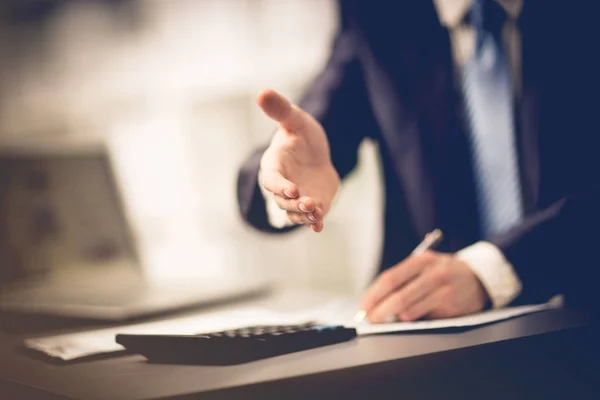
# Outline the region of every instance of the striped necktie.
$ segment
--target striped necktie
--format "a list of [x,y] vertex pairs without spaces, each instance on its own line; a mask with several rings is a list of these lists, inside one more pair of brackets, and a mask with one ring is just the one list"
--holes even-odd
[[481,232],[484,239],[504,232],[521,221],[523,213],[517,156],[514,133],[513,98],[508,61],[502,46],[501,35],[501,23],[499,18],[492,18],[483,7],[496,7],[498,11],[503,13],[499,5],[492,2],[486,5],[486,0],[475,0],[471,13],[471,19],[476,37],[476,45],[474,55],[464,66],[463,75],[463,86],[473,165]]

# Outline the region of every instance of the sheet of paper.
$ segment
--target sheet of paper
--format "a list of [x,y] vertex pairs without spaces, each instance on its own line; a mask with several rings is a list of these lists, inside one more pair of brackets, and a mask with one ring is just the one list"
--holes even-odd
[[[395,322],[380,324],[371,324],[365,321],[356,326],[358,335],[366,335],[396,332],[437,330],[451,328],[462,328],[483,325],[553,308],[560,307],[562,303],[562,299],[558,297],[544,304],[518,306],[486,311],[461,317],[433,320],[428,320],[412,322]],[[295,318],[301,320],[313,320],[324,323],[352,326],[352,319],[358,308],[358,301],[350,299],[340,299],[311,310],[306,310],[296,313]]]
[[[296,324],[311,321],[328,324],[352,325],[352,318],[357,309],[357,299],[339,298],[316,307],[309,308],[290,313],[277,312],[263,308],[243,308],[226,312],[205,313],[194,316],[175,318],[154,322],[116,327],[106,329],[61,335],[28,339],[24,343],[27,347],[42,352],[51,357],[67,361],[98,354],[122,351],[123,347],[115,342],[115,335],[119,333],[150,334],[197,334],[264,324]],[[560,306],[560,302],[550,302],[545,304],[516,307],[488,311],[467,316],[440,320],[378,324],[361,323],[356,328],[359,335],[368,335],[384,333],[442,329],[446,328],[475,326],[499,321]]]
[[466,316],[446,319],[418,321],[414,322],[398,322],[382,324],[373,324],[365,323],[357,326],[357,332],[361,335],[366,335],[382,333],[445,329],[452,328],[460,328],[477,326],[508,319],[523,315],[557,307],[556,305],[547,302],[547,304],[523,306],[488,311]]
[[26,339],[23,344],[29,348],[43,353],[50,357],[68,361],[88,356],[125,350],[122,346],[115,342],[115,335],[119,333],[140,334],[192,334],[205,333],[237,328],[251,325],[272,324],[292,324],[302,322],[294,314],[286,315],[259,308],[247,308],[229,312],[211,313],[204,313],[199,315],[125,326],[53,336]]

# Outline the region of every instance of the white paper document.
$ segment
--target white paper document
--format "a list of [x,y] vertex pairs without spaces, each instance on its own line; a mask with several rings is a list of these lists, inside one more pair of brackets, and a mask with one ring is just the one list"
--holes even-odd
[[[203,313],[194,316],[166,319],[161,321],[76,333],[47,337],[28,339],[24,343],[27,347],[42,352],[51,357],[67,361],[98,354],[122,351],[123,347],[115,342],[115,335],[119,333],[148,334],[197,334],[244,327],[253,325],[294,324],[312,321],[327,324],[339,324],[352,326],[352,318],[357,309],[358,302],[353,299],[345,298],[331,301],[320,306],[289,313],[276,312],[265,308],[242,308],[226,312]],[[413,331],[423,331],[478,326],[544,310],[559,307],[561,303],[556,301],[543,304],[514,307],[488,311],[456,318],[410,322],[399,322],[380,324],[361,323],[356,328],[359,335],[370,335],[382,333]]]
[[358,335],[367,335],[384,333],[414,331],[423,331],[471,327],[483,325],[562,306],[562,299],[558,297],[547,303],[512,307],[486,311],[465,316],[445,319],[414,321],[416,322],[396,322],[377,324],[371,324],[366,321],[354,326],[352,319],[358,309],[358,300],[343,299],[332,301],[320,307],[295,313],[295,320],[316,321],[331,324],[337,324],[356,327]]
[[396,332],[427,330],[435,330],[453,328],[462,328],[482,325],[544,310],[557,307],[556,305],[549,303],[546,304],[514,307],[489,311],[461,317],[435,320],[428,320],[412,322],[400,322],[381,324],[360,324],[357,328],[358,333],[362,335]]

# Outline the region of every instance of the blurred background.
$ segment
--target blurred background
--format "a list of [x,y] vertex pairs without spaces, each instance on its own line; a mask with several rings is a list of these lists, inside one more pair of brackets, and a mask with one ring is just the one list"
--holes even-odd
[[11,0],[0,4],[0,142],[5,145],[29,139],[37,143],[97,141],[108,146],[137,247],[147,262],[148,272],[157,280],[176,278],[223,279],[241,269],[268,276],[277,286],[305,288],[345,294],[359,294],[375,272],[380,247],[381,193],[376,152],[372,143],[364,143],[360,155],[360,167],[347,182],[320,235],[305,228],[286,235],[273,236],[258,233],[243,225],[237,209],[236,179],[239,166],[254,148],[269,141],[275,125],[261,114],[253,98],[260,88],[270,87],[296,100],[327,60],[331,43],[337,29],[338,7],[332,0],[78,0]]

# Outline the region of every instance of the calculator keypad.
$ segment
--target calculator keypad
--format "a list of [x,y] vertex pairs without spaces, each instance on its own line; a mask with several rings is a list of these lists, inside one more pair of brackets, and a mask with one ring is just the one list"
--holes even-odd
[[313,331],[318,330],[319,325],[311,322],[311,323],[292,325],[261,325],[241,328],[206,334],[202,335],[215,338],[229,337],[227,338],[249,338],[263,336],[275,336],[290,335],[302,332]]
[[347,341],[356,337],[356,329],[342,326],[328,325],[321,325],[313,323],[291,325],[260,325],[209,333],[200,333],[196,335],[117,335],[117,341],[129,350],[142,354],[152,361],[174,363],[188,363],[210,365],[228,365],[251,361],[319,347]]

